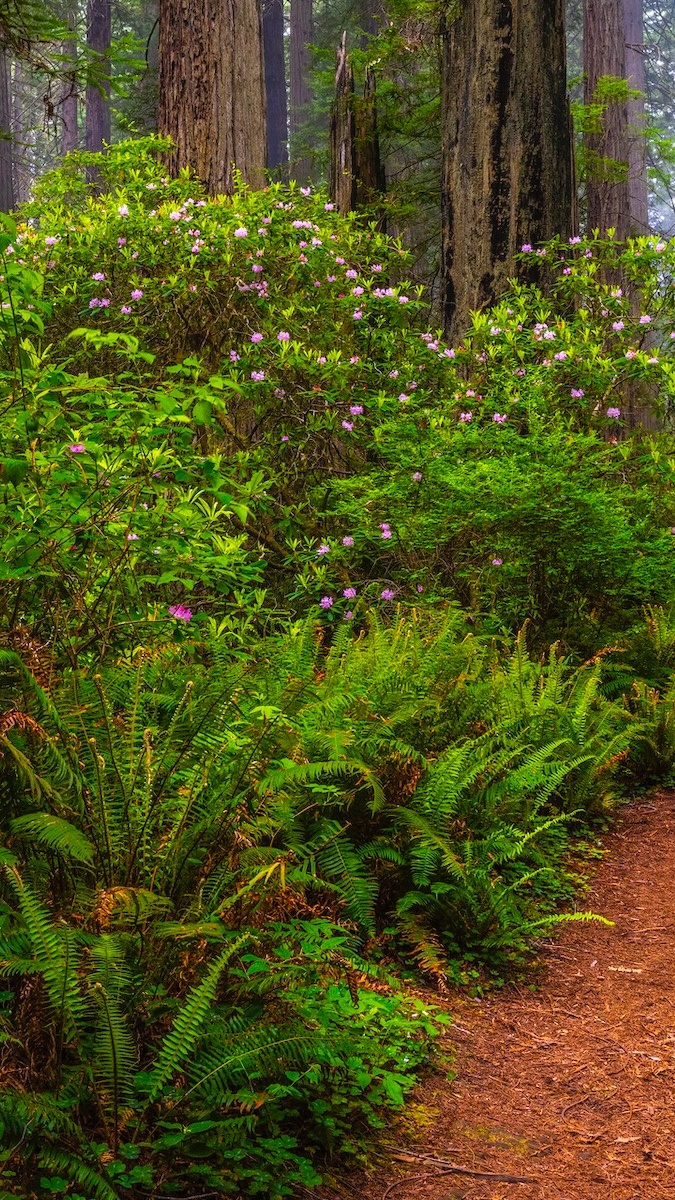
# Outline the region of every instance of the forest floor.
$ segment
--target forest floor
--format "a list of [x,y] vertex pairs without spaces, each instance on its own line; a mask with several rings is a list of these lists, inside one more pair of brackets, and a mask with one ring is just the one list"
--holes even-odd
[[[568,924],[542,953],[543,963],[530,986],[513,987],[478,1001],[454,994],[445,1001],[454,1021],[447,1038],[455,1050],[454,1082],[435,1075],[420,1084],[399,1130],[393,1130],[369,1174],[336,1180],[321,1195],[376,1200],[613,1200],[675,1200],[675,793],[664,793],[634,802],[603,841],[608,854],[596,872],[584,907],[613,920],[611,928],[598,922]],[[527,1178],[530,1183],[479,1177],[478,1172]],[[468,1175],[450,1172],[440,1161],[464,1168]]]

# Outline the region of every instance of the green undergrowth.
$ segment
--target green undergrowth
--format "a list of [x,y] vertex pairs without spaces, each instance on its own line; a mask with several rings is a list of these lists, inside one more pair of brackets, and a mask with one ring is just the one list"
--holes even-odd
[[[424,297],[406,284],[403,247],[355,218],[339,218],[325,196],[291,186],[209,199],[190,175],[166,179],[156,139],[117,146],[100,166],[107,191],[95,197],[86,178],[91,156],[77,155],[41,182],[18,224],[2,217],[0,299],[0,1084],[0,1188],[7,1197],[142,1200],[147,1197],[282,1196],[313,1187],[336,1162],[362,1160],[371,1138],[404,1108],[418,1075],[440,1062],[444,1014],[412,998],[400,984],[479,989],[522,974],[560,921],[583,920],[583,864],[597,853],[597,835],[631,792],[671,778],[675,761],[673,538],[673,245],[645,237],[622,247],[592,238],[522,251],[531,275],[452,347],[423,325]],[[660,415],[660,432],[647,433],[636,421],[648,402]]]

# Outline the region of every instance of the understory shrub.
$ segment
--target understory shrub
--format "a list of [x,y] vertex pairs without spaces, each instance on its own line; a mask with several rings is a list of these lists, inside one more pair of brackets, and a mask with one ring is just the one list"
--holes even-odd
[[[358,619],[363,605],[427,604],[452,597],[494,629],[516,630],[530,617],[546,644],[560,636],[587,655],[633,624],[644,604],[671,602],[674,457],[670,432],[625,436],[649,404],[668,422],[673,384],[672,244],[643,237],[624,247],[592,239],[523,252],[533,271],[548,270],[546,297],[537,282],[515,287],[491,313],[477,315],[463,343],[452,348],[422,326],[422,299],[404,283],[405,257],[400,245],[354,218],[341,218],[321,194],[292,186],[207,200],[194,178],[167,179],[161,165],[162,142],[145,139],[113,147],[102,168],[110,191],[95,197],[85,179],[90,156],[77,155],[41,182],[16,235],[10,221],[3,236],[3,377],[7,391],[2,462],[6,540],[2,619],[7,627],[27,622],[44,638],[54,627],[70,662],[110,648],[162,639],[162,622],[209,616],[235,637],[243,621],[261,628],[278,612],[322,614],[325,622]],[[605,281],[620,275],[627,280],[624,291]]]

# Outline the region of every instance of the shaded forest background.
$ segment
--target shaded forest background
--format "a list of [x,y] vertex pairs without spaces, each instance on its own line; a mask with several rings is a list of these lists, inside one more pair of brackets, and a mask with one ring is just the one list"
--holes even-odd
[[[358,97],[366,84],[376,106],[378,163],[374,166],[380,220],[412,250],[414,277],[428,285],[438,278],[441,236],[443,34],[456,18],[451,8],[408,0],[330,4],[317,0],[264,0],[262,11],[268,172],[273,179],[320,183],[331,179],[330,117],[335,115],[335,63],[343,38]],[[157,0],[67,0],[46,4],[8,1],[0,15],[4,49],[0,64],[0,128],[4,128],[0,162],[0,207],[7,211],[27,200],[35,181],[73,149],[95,151],[124,138],[155,132],[162,123],[159,101],[159,14]],[[628,120],[632,178],[644,177],[644,193],[635,199],[639,225],[630,232],[646,232],[646,224],[668,235],[675,224],[675,194],[669,173],[674,154],[671,137],[675,123],[675,34],[671,6],[631,0],[591,0],[584,9],[581,0],[569,0],[566,6],[567,84],[575,125],[576,179],[581,227],[602,227],[603,212],[587,195],[586,181],[602,156],[616,154],[617,121]],[[623,77],[637,92],[626,105],[626,96],[606,83]],[[238,6],[236,21],[245,21],[244,5]]]

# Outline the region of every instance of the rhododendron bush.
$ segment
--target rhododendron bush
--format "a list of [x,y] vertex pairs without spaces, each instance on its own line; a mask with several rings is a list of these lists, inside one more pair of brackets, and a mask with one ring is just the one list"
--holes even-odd
[[636,415],[651,409],[667,420],[674,386],[675,320],[671,283],[674,246],[642,238],[626,249],[593,240],[524,248],[520,257],[532,281],[515,287],[495,309],[477,316],[463,344],[451,347],[426,326],[428,311],[421,291],[405,283],[405,252],[375,229],[339,216],[324,195],[292,186],[207,200],[194,178],[164,176],[159,142],[148,140],[115,146],[102,167],[110,191],[94,199],[87,193],[85,154],[42,181],[18,228],[4,234],[4,371],[13,393],[5,428],[6,615],[27,605],[39,573],[45,618],[83,646],[147,638],[149,622],[177,637],[190,621],[214,621],[231,630],[259,613],[314,611],[322,621],[358,620],[366,607],[455,598],[476,615],[511,627],[529,616],[592,644],[600,629],[623,627],[642,603],[671,597],[674,515],[670,434],[630,436]]

